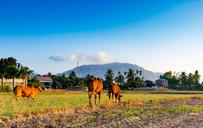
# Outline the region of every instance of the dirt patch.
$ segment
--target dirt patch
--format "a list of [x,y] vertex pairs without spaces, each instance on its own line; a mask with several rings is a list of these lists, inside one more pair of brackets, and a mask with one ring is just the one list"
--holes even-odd
[[190,114],[186,114],[173,118],[165,119],[160,122],[155,123],[153,124],[149,124],[149,126],[147,127],[154,128],[202,128],[203,126],[203,113],[188,113]]

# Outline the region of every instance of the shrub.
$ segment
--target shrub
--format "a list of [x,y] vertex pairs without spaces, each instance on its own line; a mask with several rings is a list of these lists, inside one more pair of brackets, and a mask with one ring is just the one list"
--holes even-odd
[[9,86],[0,86],[0,92],[12,92],[12,88]]
[[39,81],[35,78],[31,78],[33,79],[28,80],[28,86],[40,86],[41,85]]

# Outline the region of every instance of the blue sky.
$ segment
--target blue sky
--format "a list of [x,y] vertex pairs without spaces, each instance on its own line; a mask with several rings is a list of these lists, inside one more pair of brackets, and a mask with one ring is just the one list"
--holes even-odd
[[203,0],[112,0],[104,0],[100,1],[90,0],[87,1],[81,0],[23,0],[19,1],[13,0],[0,1],[0,57],[6,57],[11,56],[15,57],[22,63],[28,66],[36,72],[43,73],[51,72],[54,73],[62,72],[76,66],[78,60],[80,65],[84,64],[118,62],[128,62],[136,64],[155,72],[164,72],[170,70],[178,72],[183,71],[192,72],[197,69],[203,74],[203,61],[201,58],[203,54]]

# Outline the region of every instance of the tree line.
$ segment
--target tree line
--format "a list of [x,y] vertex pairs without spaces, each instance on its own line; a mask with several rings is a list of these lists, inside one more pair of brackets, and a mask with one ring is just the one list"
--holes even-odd
[[142,71],[130,69],[126,72],[125,71],[123,75],[120,71],[116,75],[114,74],[112,69],[108,69],[105,74],[104,77],[105,77],[104,82],[104,87],[107,88],[109,87],[107,86],[110,86],[112,81],[114,81],[120,84],[121,86],[121,88],[126,89],[133,89],[139,87],[143,87],[144,85],[144,77],[142,75]]
[[[112,69],[108,69],[105,73],[103,81],[104,85],[105,90],[106,89],[110,86],[112,81],[115,81],[120,84],[123,89],[133,89],[138,87],[142,87],[144,82],[144,77],[142,77],[142,71],[137,71],[139,70],[134,71],[133,69],[129,69],[127,73],[126,71],[123,75],[120,71],[117,75],[114,75],[113,71]],[[81,78],[77,77],[75,71],[73,71],[68,75],[70,76],[66,76],[64,73],[62,76],[51,75],[53,74],[49,73],[46,75],[49,76],[53,79],[53,88],[61,89],[70,88],[78,88],[82,87],[87,86],[86,81],[92,77],[93,75],[88,74],[85,78]],[[152,82],[151,82],[152,84],[154,83]]]
[[[153,82],[149,80],[144,80],[143,74],[142,71],[130,69],[126,72],[123,73],[119,72],[115,75],[112,69],[108,69],[105,73],[103,81],[104,85],[105,90],[106,89],[110,86],[112,81],[114,81],[120,84],[122,89],[131,90],[141,87],[150,87],[154,86],[154,82]],[[199,71],[196,70],[194,73],[188,73],[184,72],[178,73],[172,73],[171,71],[167,72],[160,76],[160,79],[164,79],[168,80],[168,84],[169,84],[168,88],[170,89],[183,90],[203,90],[203,85],[200,81],[200,76]],[[59,76],[52,75],[48,74],[48,76],[51,76],[54,81],[54,88],[71,88],[87,86],[86,84],[86,80],[87,80],[93,76],[88,74],[85,78],[79,78],[77,77],[75,72],[73,70],[67,78],[65,75]]]
[[19,63],[18,64],[16,59],[12,57],[7,57],[9,58],[1,58],[0,61],[0,77],[11,78],[15,77],[20,78],[25,78],[29,76],[33,71],[28,68],[29,67],[23,66]]
[[[123,73],[119,72],[115,74],[114,73],[112,69],[108,69],[105,73],[103,81],[104,83],[104,88],[107,89],[110,85],[112,81],[115,81],[120,84],[122,89],[126,89],[131,90],[140,87],[150,87],[155,86],[153,82],[149,80],[144,80],[143,73],[142,71],[130,69],[126,72]],[[168,84],[169,84],[168,88],[172,89],[181,90],[203,90],[203,83],[200,83],[200,75],[198,70],[197,70],[193,73],[188,73],[184,72],[178,73],[174,73],[171,71],[166,72],[159,78],[168,80]],[[28,78],[29,85],[40,85],[39,81],[38,81],[34,78],[32,78],[28,77],[34,72],[27,67],[26,66],[22,66],[22,64],[18,63],[16,59],[12,57],[7,57],[9,58],[1,58],[0,61],[0,77],[11,78],[15,78],[13,77],[19,78],[26,79]],[[45,76],[50,76],[53,80],[53,88],[59,89],[74,88],[78,88],[82,87],[87,86],[86,81],[92,77],[93,76],[89,74],[84,78],[77,77],[76,73],[73,70],[69,75],[69,76],[64,75],[60,76],[53,75],[49,73]]]
[[200,75],[198,70],[197,70],[193,73],[187,73],[185,72],[177,73],[170,71],[164,73],[163,76],[159,76],[163,79],[169,80],[168,81],[169,87],[170,89],[183,90],[203,90],[203,83],[200,83],[200,79],[201,75]]
[[74,88],[79,88],[87,86],[86,83],[86,79],[88,78],[84,79],[86,78],[81,78],[77,77],[75,72],[73,71],[68,75],[70,76],[66,76],[64,73],[62,76],[51,75],[53,74],[49,73],[46,75],[50,77],[53,79],[53,88],[58,89]]

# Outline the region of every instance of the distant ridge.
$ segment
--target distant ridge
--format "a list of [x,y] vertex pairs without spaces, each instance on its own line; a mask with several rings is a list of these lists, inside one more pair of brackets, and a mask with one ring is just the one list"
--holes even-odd
[[136,73],[136,70],[142,71],[143,76],[145,80],[150,80],[154,81],[158,79],[160,77],[161,73],[155,73],[151,71],[149,71],[137,65],[128,63],[122,63],[114,62],[116,63],[100,64],[84,65],[80,66],[68,71],[61,73],[56,75],[62,75],[64,74],[68,76],[72,71],[76,71],[75,72],[78,77],[84,77],[88,74],[90,74],[99,77],[104,78],[104,75],[107,70],[108,69],[112,69],[114,73],[114,76],[118,76],[117,75],[119,71],[123,74],[128,71],[128,69],[132,68]]

